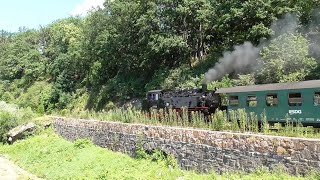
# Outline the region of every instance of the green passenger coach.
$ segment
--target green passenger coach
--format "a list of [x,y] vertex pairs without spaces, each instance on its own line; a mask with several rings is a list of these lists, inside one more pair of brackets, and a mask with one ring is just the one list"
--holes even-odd
[[304,125],[320,126],[320,80],[313,80],[309,81],[286,83],[266,84],[262,85],[242,86],[218,89],[215,93],[222,94],[226,94],[228,98],[228,111],[240,109],[245,109],[248,113],[253,112],[259,116],[265,111],[268,122],[272,123],[277,122],[286,122],[287,117],[291,121],[296,122],[300,122]]

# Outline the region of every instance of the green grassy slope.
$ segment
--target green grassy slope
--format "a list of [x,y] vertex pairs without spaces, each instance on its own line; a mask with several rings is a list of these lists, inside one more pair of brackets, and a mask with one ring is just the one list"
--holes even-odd
[[[292,177],[283,173],[278,172],[274,173],[270,173],[263,171],[258,171],[249,175],[241,174],[226,174],[221,176],[214,173],[206,175],[200,175],[193,172],[189,172],[183,171],[177,168],[173,168],[169,167],[162,161],[155,162],[148,159],[143,159],[139,160],[133,159],[126,155],[109,151],[98,147],[86,141],[81,140],[75,143],[67,142],[55,134],[52,129],[49,129],[39,135],[30,138],[19,142],[11,146],[5,145],[0,145],[0,153],[8,156],[20,166],[41,178],[50,179],[304,179],[300,177]],[[308,177],[308,179],[320,179],[315,175]]]

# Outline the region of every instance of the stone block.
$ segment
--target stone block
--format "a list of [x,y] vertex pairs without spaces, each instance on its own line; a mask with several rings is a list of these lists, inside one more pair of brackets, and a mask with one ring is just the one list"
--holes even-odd
[[13,143],[18,140],[21,139],[22,139],[27,135],[29,135],[35,132],[36,128],[36,125],[33,123],[29,123],[25,125],[21,125],[14,128],[9,131],[7,135],[8,135],[8,141],[9,143]]

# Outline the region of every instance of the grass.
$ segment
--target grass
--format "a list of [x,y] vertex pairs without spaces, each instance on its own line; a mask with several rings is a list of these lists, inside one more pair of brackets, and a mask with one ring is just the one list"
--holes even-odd
[[0,154],[6,155],[18,165],[41,178],[50,179],[100,179],[236,179],[263,179],[267,180],[280,179],[319,179],[315,173],[305,178],[299,177],[293,177],[279,171],[271,173],[261,169],[251,174],[239,173],[234,173],[219,175],[214,173],[208,174],[198,174],[194,172],[181,170],[175,167],[169,166],[163,160],[155,161],[151,159],[133,159],[126,155],[114,152],[97,147],[87,140],[80,140],[73,143],[64,140],[55,134],[52,129],[48,129],[37,135],[18,142],[13,145],[0,145]]
[[266,116],[263,112],[260,116],[261,121],[261,127],[259,130],[258,117],[255,113],[246,113],[245,109],[240,109],[237,111],[233,111],[229,113],[229,119],[226,112],[219,111],[209,117],[210,120],[208,124],[203,114],[199,112],[193,112],[189,113],[184,109],[179,113],[171,109],[167,111],[161,110],[153,110],[148,113],[130,108],[126,110],[120,109],[113,109],[106,112],[82,111],[74,111],[70,112],[65,109],[60,115],[74,118],[91,119],[106,121],[113,121],[127,123],[139,123],[153,125],[159,125],[183,127],[188,127],[219,131],[258,133],[270,135],[310,138],[320,138],[320,133],[318,133],[318,129],[311,127],[303,127],[299,122],[296,127],[292,122],[288,121],[284,126],[277,124],[272,128],[267,122]]

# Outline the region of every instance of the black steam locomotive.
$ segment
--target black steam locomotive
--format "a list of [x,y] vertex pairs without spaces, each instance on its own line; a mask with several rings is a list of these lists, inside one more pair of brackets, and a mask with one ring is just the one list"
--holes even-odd
[[161,109],[170,108],[179,111],[183,108],[187,108],[188,112],[195,111],[199,111],[207,115],[214,113],[218,109],[225,109],[221,105],[221,97],[213,91],[207,91],[207,85],[203,84],[201,89],[174,90],[152,90],[147,93],[146,101],[142,104],[144,104],[144,109],[148,109],[152,108],[157,109]]

